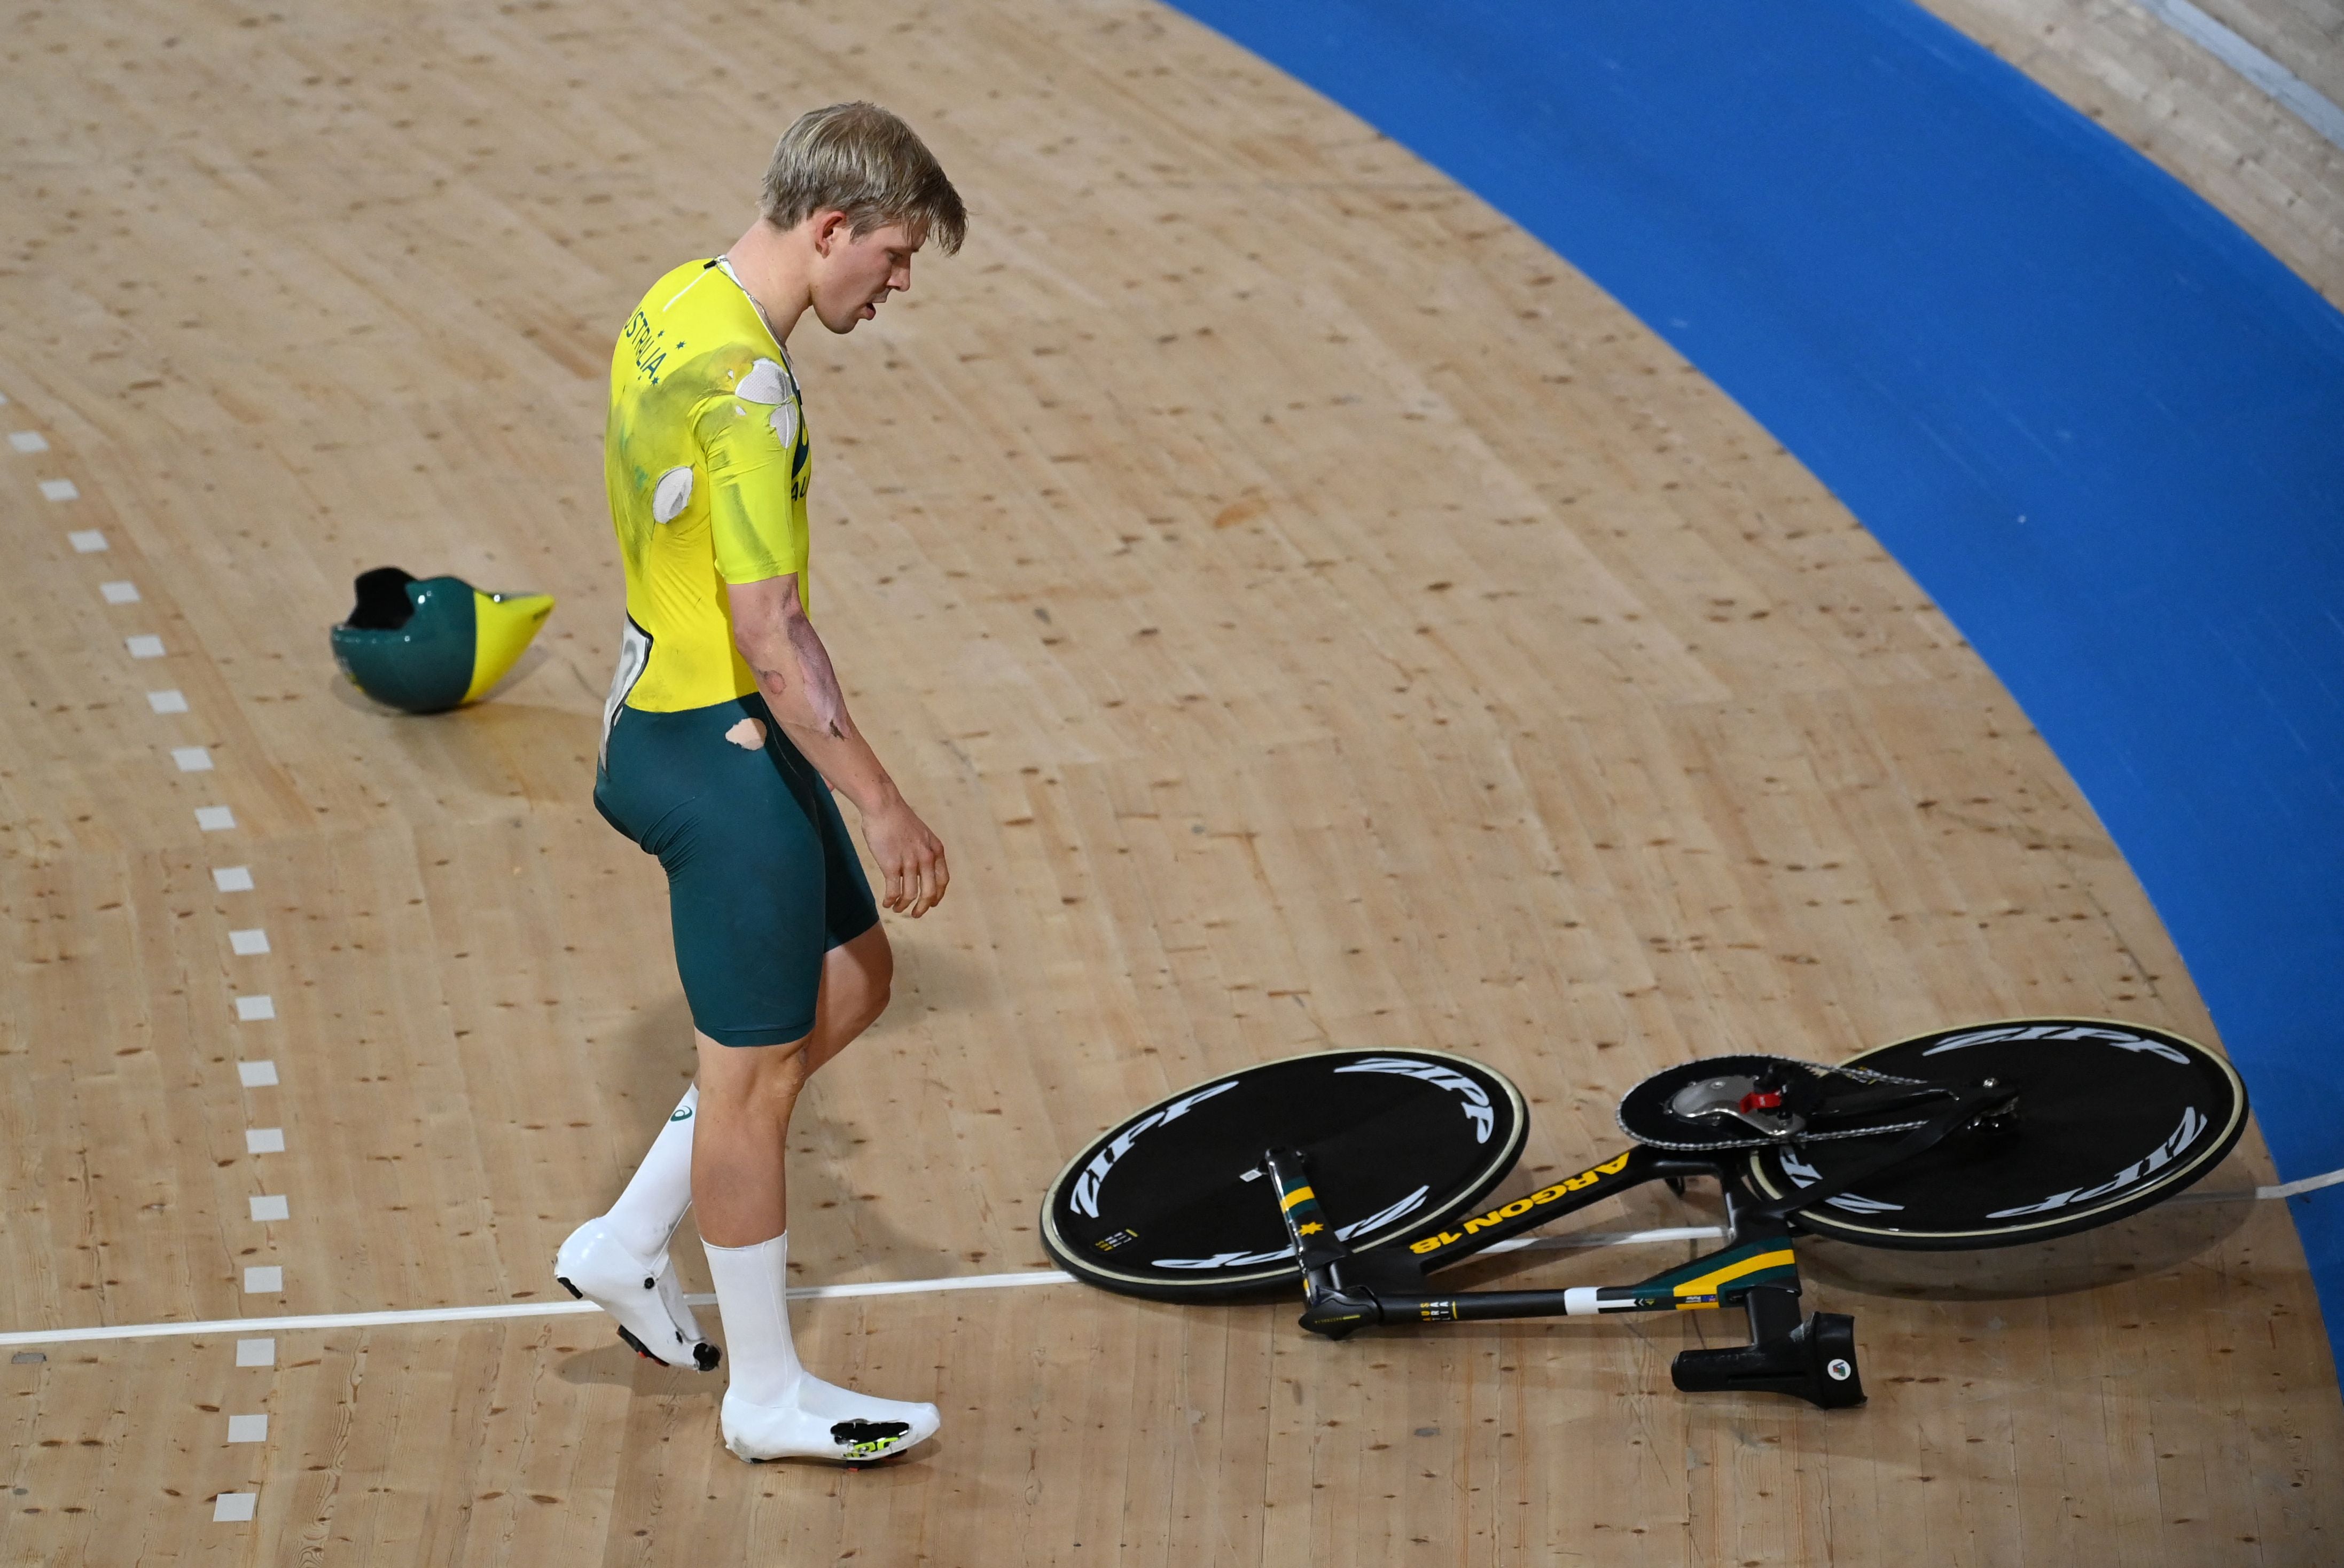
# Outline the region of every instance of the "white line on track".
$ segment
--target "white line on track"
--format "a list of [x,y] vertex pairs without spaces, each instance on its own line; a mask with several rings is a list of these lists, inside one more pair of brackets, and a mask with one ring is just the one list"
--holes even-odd
[[[331,1314],[294,1315],[234,1320],[117,1325],[0,1333],[0,1348],[24,1345],[73,1343],[116,1340],[243,1334],[264,1331],[281,1332],[296,1330],[383,1327],[596,1313],[601,1310],[589,1302],[561,1300],[478,1306]],[[1048,1271],[916,1281],[793,1288],[788,1292],[791,1300],[850,1298],[1076,1282],[1069,1274]],[[713,1302],[713,1296],[687,1297],[694,1306]]]
[[2255,1197],[2261,1200],[2279,1200],[2344,1183],[2344,1168],[2278,1185],[2256,1188]]
[[[0,1348],[122,1340],[241,1334],[258,1332],[405,1326],[582,1314],[601,1311],[589,1301],[556,1301],[409,1310],[68,1328],[0,1333]],[[970,1276],[791,1288],[790,1300],[835,1300],[1075,1283],[1074,1277],[1056,1269]],[[1523,1250],[1573,1250],[1721,1238],[1724,1232],[1716,1226],[1692,1226],[1620,1232],[1582,1232],[1510,1240],[1485,1250],[1490,1254]],[[2183,1194],[2172,1201],[2206,1202],[2282,1199],[2329,1186],[2344,1185],[2344,1169],[2282,1185],[2259,1187],[2252,1191]],[[691,1294],[684,1299],[694,1307],[715,1304],[712,1294]]]
[[2331,144],[2344,149],[2344,111],[2277,61],[2187,0],[2136,0],[2138,5],[2205,49],[2292,113]]
[[2344,1185],[2344,1168],[2280,1184],[2259,1186],[2250,1191],[2192,1191],[2179,1194],[2167,1201],[2180,1203],[2210,1203],[2232,1201],[2284,1200],[2337,1185]]

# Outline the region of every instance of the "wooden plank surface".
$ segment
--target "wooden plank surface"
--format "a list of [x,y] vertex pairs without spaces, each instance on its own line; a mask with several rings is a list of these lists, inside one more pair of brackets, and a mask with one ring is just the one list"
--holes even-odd
[[[1195,26],[1147,6],[811,9],[643,25],[623,7],[328,4],[280,14],[151,4],[25,14],[7,42],[0,172],[0,420],[49,447],[0,454],[9,638],[0,696],[0,901],[12,983],[0,990],[0,1330],[546,1301],[555,1242],[614,1193],[691,1070],[658,871],[593,815],[587,789],[620,605],[598,461],[612,329],[657,272],[738,232],[771,136],[801,107],[866,94],[914,117],[972,200],[972,241],[851,339],[798,338],[818,453],[816,608],[865,727],[954,853],[953,898],[898,941],[895,1007],[816,1087],[793,1137],[793,1266],[807,1283],[924,1279],[1038,1267],[1038,1191],[1091,1133],[1164,1091],[1249,1060],[1329,1045],[1432,1044],[1501,1066],[1537,1111],[1520,1183],[1610,1150],[1613,1101],[1646,1071],[1701,1052],[1765,1048],[1825,1058],[1965,1017],[2081,1010],[2211,1032],[2165,931],[2075,787],[1947,621],[1816,482],[1669,350],[1551,255],[1412,158]],[[2183,1205],[2056,1247],[1934,1261],[1813,1248],[1818,1303],[1857,1313],[1874,1402],[1853,1415],[1671,1391],[1669,1356],[1731,1332],[1713,1321],[1490,1325],[1317,1342],[1280,1306],[1176,1310],[1060,1287],[813,1302],[800,1337],[819,1372],[945,1406],[945,1434],[919,1458],[869,1473],[742,1466],[716,1447],[713,1382],[639,1363],[587,1317],[277,1333],[273,1367],[237,1367],[232,1335],[56,1346],[9,1368],[1,1562],[1235,1563],[2328,1562],[2340,1520],[2323,1474],[2344,1420],[2300,1250],[2276,1204]],[[333,676],[325,641],[357,571],[386,562],[561,596],[541,646],[490,703],[431,720],[375,710]],[[1485,1279],[1626,1278],[1686,1256],[1682,1244],[1483,1261]],[[1607,1230],[1710,1221],[1714,1201],[1645,1191],[1594,1219]],[[2235,1194],[2270,1177],[2253,1139],[2208,1186]],[[213,1496],[257,1493],[252,1523],[212,1523]],[[226,1443],[228,1416],[266,1413],[266,1442]]]
[[[2288,107],[2135,0],[1924,0],[1927,9],[1989,48],[2128,144],[2230,218],[2339,308],[2344,308],[2344,153]],[[2198,7],[2335,104],[2344,105],[2344,5],[2335,0],[2204,0]]]

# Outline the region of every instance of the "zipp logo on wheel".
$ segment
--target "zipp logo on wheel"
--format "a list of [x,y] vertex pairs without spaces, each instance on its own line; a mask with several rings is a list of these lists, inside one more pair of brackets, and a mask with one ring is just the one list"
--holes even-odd
[[2164,1168],[2191,1146],[2209,1124],[2195,1107],[2186,1108],[2179,1124],[2160,1147],[2098,1185],[2068,1190],[2029,1204],[1993,1211],[1986,1216],[1991,1220],[2048,1212],[2107,1195],[2127,1187]]
[[[1281,1278],[1300,1279],[1297,1242],[1363,1251],[1432,1231],[1476,1212],[1521,1153],[1527,1123],[1521,1094],[1503,1076],[1468,1058],[1395,1047],[1308,1053],[1226,1071],[1167,1096],[1097,1133],[1064,1167],[1044,1199],[1042,1238],[1046,1255],[1077,1277],[1115,1289],[1187,1301],[1246,1296]],[[1270,1162],[1287,1149],[1302,1153],[1346,1194],[1340,1211],[1288,1216],[1268,1175]]]
[[1474,1125],[1477,1142],[1487,1143],[1496,1119],[1490,1095],[1482,1086],[1459,1071],[1431,1062],[1379,1056],[1335,1069],[1336,1073],[1391,1073],[1414,1078],[1454,1092],[1462,1099],[1464,1113]]

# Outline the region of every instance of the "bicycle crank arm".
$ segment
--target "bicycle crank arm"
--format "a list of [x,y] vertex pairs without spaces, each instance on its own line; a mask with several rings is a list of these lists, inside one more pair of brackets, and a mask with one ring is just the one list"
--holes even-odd
[[2016,1091],[2006,1088],[1976,1087],[1957,1091],[1949,1109],[1886,1148],[1822,1181],[1763,1203],[1733,1206],[1737,1224],[1748,1221],[1778,1221],[1850,1190],[1882,1171],[1920,1155],[1980,1118],[2004,1110],[2016,1099]]

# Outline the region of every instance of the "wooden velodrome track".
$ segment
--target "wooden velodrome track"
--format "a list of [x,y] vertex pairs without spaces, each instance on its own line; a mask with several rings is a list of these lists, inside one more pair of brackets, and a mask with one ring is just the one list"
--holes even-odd
[[[797,335],[817,447],[817,611],[865,726],[954,854],[951,900],[895,936],[902,964],[894,1011],[817,1083],[793,1150],[793,1265],[813,1284],[1037,1269],[1036,1195],[1067,1153],[1127,1110],[1223,1068],[1325,1045],[1433,1044],[1499,1064],[1538,1102],[1522,1179],[1611,1151],[1615,1096],[1659,1065],[1730,1048],[1825,1057],[1964,1018],[2080,1010],[2212,1033],[2165,932],[2089,809],[1989,673],[1854,520],[1738,409],[1556,257],[1402,151],[1178,16],[1132,3],[681,17],[653,28],[625,6],[148,4],[21,13],[5,44],[0,421],[48,445],[5,452],[0,879],[9,982],[0,998],[0,1332],[545,1301],[555,1241],[613,1195],[691,1068],[658,871],[590,809],[591,757],[621,610],[598,457],[611,335],[650,277],[740,230],[772,136],[803,106],[870,95],[927,132],[976,212],[971,244],[851,339]],[[2178,1204],[2076,1243],[1933,1261],[1813,1246],[1818,1304],[1855,1312],[1874,1402],[1853,1414],[1668,1389],[1674,1350],[1739,1328],[1699,1315],[1311,1341],[1284,1306],[1173,1310],[1057,1286],[801,1302],[800,1343],[825,1374],[945,1408],[938,1442],[876,1473],[741,1465],[716,1446],[716,1382],[638,1362],[593,1314],[275,1332],[268,1365],[238,1365],[237,1333],[53,1343],[6,1366],[5,1563],[2305,1563],[2337,1560],[2344,1412],[2295,1234],[2278,1203]],[[490,703],[428,721],[387,715],[338,682],[325,644],[356,571],[386,562],[561,598],[540,649]],[[2337,196],[2275,203],[2244,176],[2224,200],[2307,271]],[[1543,1279],[1629,1278],[1687,1256],[1682,1243],[1509,1261]],[[2272,1178],[2254,1137],[2207,1188],[2234,1195]],[[1700,1221],[1653,1189],[1603,1230]],[[214,1523],[220,1493],[255,1494],[250,1523]]]

